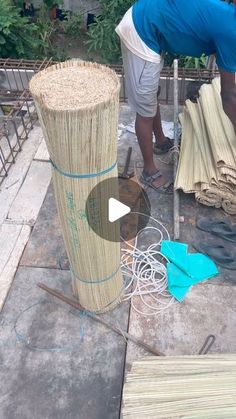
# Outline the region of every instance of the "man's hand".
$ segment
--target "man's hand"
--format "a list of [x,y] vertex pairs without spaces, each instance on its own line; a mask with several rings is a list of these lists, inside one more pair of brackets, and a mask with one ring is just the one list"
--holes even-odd
[[235,73],[230,73],[220,69],[221,83],[221,93],[223,108],[225,112],[231,121],[234,126],[235,132],[236,134],[236,84]]

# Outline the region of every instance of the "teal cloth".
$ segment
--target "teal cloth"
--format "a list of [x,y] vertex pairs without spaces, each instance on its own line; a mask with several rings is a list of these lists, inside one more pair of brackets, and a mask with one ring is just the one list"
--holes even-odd
[[189,290],[193,285],[216,276],[219,272],[214,262],[206,255],[199,253],[188,253],[188,244],[170,241],[162,241],[161,248],[161,253],[168,259],[167,268],[168,290],[178,301],[182,301]]

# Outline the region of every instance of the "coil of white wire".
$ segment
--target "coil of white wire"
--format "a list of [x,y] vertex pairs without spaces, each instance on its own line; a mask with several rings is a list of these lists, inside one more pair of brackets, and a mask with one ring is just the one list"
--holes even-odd
[[[162,240],[170,240],[170,236],[165,226],[153,217],[149,217],[149,224],[153,222],[154,226],[149,225],[138,232],[133,245],[123,240],[126,246],[121,248],[121,266],[126,282],[124,300],[131,300],[131,304],[133,309],[140,314],[148,316],[159,314],[170,307],[176,300],[171,296],[167,289],[167,281],[166,258],[160,252],[160,248]],[[151,244],[149,244],[143,249],[144,245],[140,243],[142,237],[144,239],[146,234],[155,239]],[[132,212],[132,214],[137,214],[141,216],[147,217],[147,215],[139,212]],[[142,304],[137,300],[140,299]]]

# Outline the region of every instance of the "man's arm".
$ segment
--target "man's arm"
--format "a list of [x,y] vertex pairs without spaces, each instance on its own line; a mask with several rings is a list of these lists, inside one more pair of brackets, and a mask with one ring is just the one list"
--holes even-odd
[[235,76],[236,77],[235,73],[230,73],[220,69],[221,83],[221,96],[222,100],[223,108],[225,112],[231,121],[234,127],[236,133],[236,80]]

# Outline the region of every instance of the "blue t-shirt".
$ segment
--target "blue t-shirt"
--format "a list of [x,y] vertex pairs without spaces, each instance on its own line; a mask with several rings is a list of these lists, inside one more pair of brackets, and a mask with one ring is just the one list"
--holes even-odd
[[224,70],[230,72],[236,72],[236,6],[220,0],[139,0],[134,4],[132,13],[134,25],[138,34],[147,46],[157,53],[161,53],[162,51],[189,56],[200,57],[203,53],[207,55],[216,54],[218,66]]

